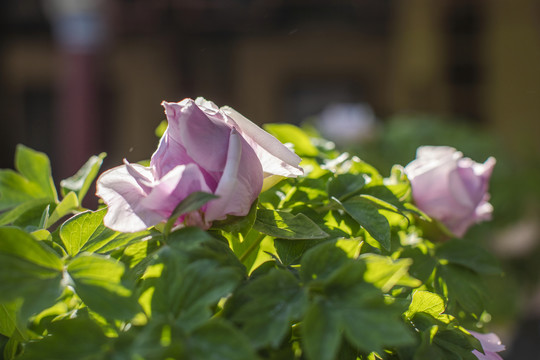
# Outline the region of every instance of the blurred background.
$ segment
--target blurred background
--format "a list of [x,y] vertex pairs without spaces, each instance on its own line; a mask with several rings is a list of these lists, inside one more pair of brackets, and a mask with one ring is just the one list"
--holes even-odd
[[308,123],[344,149],[350,150],[387,173],[394,162],[404,165],[413,159],[417,145],[452,145],[480,163],[493,154],[498,161],[492,181],[491,191],[496,212],[492,224],[477,227],[469,236],[475,241],[483,241],[500,258],[506,276],[492,280],[493,298],[490,306],[494,326],[508,346],[505,359],[536,359],[540,350],[540,227],[540,2],[533,0],[331,0],[3,0],[0,6],[0,167],[12,167],[15,145],[20,142],[50,155],[56,181],[71,175],[92,155],[104,151],[109,154],[103,169],[118,165],[124,157],[133,162],[149,158],[158,143],[153,130],[165,117],[159,102],[204,96],[220,106],[228,104],[257,123],[273,122]]

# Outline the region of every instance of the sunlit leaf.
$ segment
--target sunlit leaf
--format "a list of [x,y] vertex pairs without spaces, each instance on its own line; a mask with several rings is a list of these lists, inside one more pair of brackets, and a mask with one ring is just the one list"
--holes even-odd
[[258,231],[265,234],[278,238],[294,240],[297,239],[320,239],[329,236],[323,231],[311,220],[306,216],[300,213],[295,215],[287,212],[274,210],[260,209],[257,212],[257,218],[253,226]]
[[388,221],[385,216],[379,213],[379,209],[371,200],[361,197],[354,197],[342,203],[340,203],[348,214],[353,218],[376,240],[381,244],[384,249],[390,250],[390,226]]
[[42,211],[46,206],[50,204],[50,200],[45,198],[46,199],[37,199],[26,201],[12,209],[4,212],[0,216],[0,226],[11,224],[17,221],[18,218],[22,216],[26,213],[33,210]]
[[104,226],[103,221],[107,208],[96,211],[87,211],[74,216],[66,221],[60,228],[59,234],[64,247],[69,255],[74,256],[83,251],[100,253],[105,254],[118,248],[123,247],[138,241],[142,241],[157,236],[161,236],[157,232],[149,231],[144,231],[133,233],[120,233]]
[[27,330],[18,318],[17,312],[19,305],[17,302],[13,301],[8,303],[0,303],[0,334],[9,337],[13,337],[19,341],[23,341],[27,340]]
[[279,140],[283,143],[291,143],[294,147],[294,151],[300,156],[316,156],[318,152],[317,148],[313,145],[308,135],[301,129],[293,125],[289,124],[265,124],[264,127],[269,133],[273,135]]
[[61,181],[60,183],[62,195],[64,196],[73,191],[77,196],[79,203],[81,203],[95,178],[97,175],[105,157],[106,157],[106,153],[102,153],[96,156],[91,156],[87,162],[79,169],[75,175]]
[[328,182],[328,196],[337,198],[338,200],[343,201],[359,193],[362,189],[366,183],[364,176],[347,173],[346,174],[342,174],[332,178]]
[[413,294],[411,303],[408,310],[403,314],[407,319],[411,319],[418,313],[425,313],[430,315],[436,319],[448,322],[446,317],[441,315],[444,313],[446,307],[443,299],[438,295],[434,293],[426,291],[415,291]]
[[79,200],[74,192],[69,192],[55,208],[51,215],[48,218],[46,222],[45,228],[50,227],[63,217],[71,213],[80,206]]
[[31,149],[23,145],[19,144],[16,149],[15,160],[15,167],[17,171],[29,181],[37,184],[43,193],[47,195],[46,197],[51,199],[56,200],[57,196],[56,189],[51,174],[50,161],[46,154]]
[[420,281],[411,277],[408,273],[408,269],[412,263],[412,259],[404,259],[394,260],[389,257],[372,254],[365,254],[360,257],[365,263],[367,267],[365,277],[366,281],[371,283],[380,288],[383,292],[387,292],[396,285],[408,286],[413,288],[422,285]]

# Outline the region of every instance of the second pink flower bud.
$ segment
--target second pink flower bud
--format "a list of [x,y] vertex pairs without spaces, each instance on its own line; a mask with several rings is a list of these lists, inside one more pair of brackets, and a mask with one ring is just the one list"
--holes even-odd
[[406,166],[405,171],[411,183],[413,198],[418,208],[447,227],[448,230],[458,237],[463,237],[468,228],[475,223],[491,219],[493,208],[489,202],[488,184],[496,161],[492,156],[483,163],[478,163],[468,158],[464,158],[462,153],[453,148],[444,146],[424,146],[417,149],[417,158]]

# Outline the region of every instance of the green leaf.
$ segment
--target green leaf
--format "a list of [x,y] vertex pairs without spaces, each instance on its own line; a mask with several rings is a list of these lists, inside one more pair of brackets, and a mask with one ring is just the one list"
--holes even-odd
[[17,315],[19,304],[14,301],[12,302],[0,304],[0,334],[8,337],[12,337],[19,341],[27,341],[27,331],[25,327],[21,322]]
[[[313,299],[302,326],[302,331],[305,338],[306,350],[309,356],[315,359],[333,359],[337,350],[336,339],[329,339],[330,345],[328,349],[321,349],[326,340],[324,336],[345,336],[350,343],[360,350],[367,353],[374,351],[380,353],[385,346],[400,346],[412,344],[413,338],[399,316],[402,311],[398,305],[386,303],[381,291],[363,280],[367,265],[360,259],[356,260],[347,257],[341,249],[336,248],[334,243],[328,242],[319,245],[309,250],[302,259],[300,273],[301,278],[306,284]],[[326,331],[335,334],[323,334]],[[323,325],[327,328],[318,328]]]
[[388,221],[385,216],[379,213],[379,209],[371,200],[361,197],[356,197],[341,203],[335,199],[333,200],[342,205],[346,212],[353,218],[378,242],[382,245],[385,250],[390,250],[390,226]]
[[334,311],[329,303],[322,301],[314,301],[309,307],[302,323],[302,342],[309,359],[312,360],[332,360],[336,357],[341,341],[341,334],[339,313]]
[[225,220],[219,221],[214,221],[212,224],[212,229],[217,229],[234,234],[241,234],[246,235],[251,229],[256,219],[258,202],[256,199],[252,205],[248,214],[244,216],[233,216],[229,215]]
[[51,174],[50,162],[46,154],[31,149],[23,145],[19,144],[16,149],[15,160],[15,167],[20,174],[30,181],[37,184],[39,187],[48,198],[56,200],[57,196],[56,189]]
[[45,274],[55,273],[62,270],[62,260],[50,248],[35,240],[32,236],[17,228],[5,227],[0,228],[0,256],[9,257],[20,262],[34,265],[41,268]]
[[466,267],[476,272],[486,274],[501,274],[501,270],[496,259],[491,254],[481,247],[476,244],[459,239],[453,239],[446,242],[437,248],[436,254],[439,258],[448,260],[448,262]]
[[306,216],[300,213],[295,215],[287,212],[275,210],[259,209],[257,212],[257,218],[253,226],[259,232],[278,238],[293,240],[298,239],[320,239],[325,238],[329,235],[323,231],[310,219]]
[[164,230],[164,234],[169,234],[171,230],[179,216],[200,209],[204,205],[210,201],[218,198],[219,197],[211,193],[199,192],[195,192],[190,194],[176,206],[165,225]]
[[436,346],[433,341],[439,329],[438,325],[434,325],[425,331],[421,332],[421,342],[419,346],[415,349],[414,356],[413,360],[422,360],[426,359],[441,360],[445,360],[446,358],[443,350]]
[[470,336],[457,328],[442,328],[436,324],[421,333],[421,343],[418,347],[414,356],[414,360],[432,359],[451,360],[477,360],[477,357],[472,352],[475,348],[471,345]]
[[255,263],[259,255],[261,248],[266,237],[266,235],[260,233],[252,228],[252,229],[245,234],[236,234],[224,232],[223,235],[228,241],[230,247],[236,255],[238,259],[247,269],[251,269]]
[[19,351],[20,347],[20,342],[22,342],[18,340],[14,337],[11,337],[7,342],[5,345],[3,353],[3,359],[6,360],[10,360],[15,359],[16,356]]
[[49,219],[50,205],[47,205],[43,211],[41,217],[38,228],[39,229],[43,230],[47,228],[47,226],[46,226]]
[[54,209],[55,203],[42,204],[44,205],[34,207],[25,212],[16,219],[12,224],[14,226],[25,229],[27,231],[33,231],[38,229],[42,229],[45,225],[45,221],[48,220],[48,215],[51,205]]
[[289,265],[298,264],[302,256],[307,250],[316,245],[321,241],[317,240],[302,240],[292,241],[281,239],[275,239],[274,244],[277,254],[282,264],[289,266]]
[[207,232],[195,227],[186,227],[171,233],[167,240],[167,244],[176,251],[176,253],[181,254],[186,257],[191,262],[198,260],[211,260],[215,261],[221,265],[234,268],[241,274],[245,275],[245,268],[232,251],[226,242],[218,240],[212,236]]
[[144,277],[144,289],[153,289],[153,294],[151,300],[151,318],[177,319],[184,331],[190,331],[211,317],[211,309],[222,297],[227,296],[245,275],[245,269],[226,244],[217,240],[198,228],[185,228],[171,233],[167,241],[167,246],[162,247],[153,257],[153,261]]
[[[281,196],[280,201],[273,208],[293,207],[294,204],[299,204],[322,203],[326,201],[328,197],[326,189],[328,180],[333,175],[330,171],[325,171],[315,178],[309,177],[298,178],[293,181],[295,181],[294,185],[285,183],[281,190],[286,192],[286,197]],[[312,172],[308,176],[314,176]]]
[[302,280],[306,282],[313,280],[323,280],[327,278],[336,271],[341,266],[349,260],[346,253],[341,249],[336,247],[336,242],[330,241],[318,245],[306,251],[301,260],[301,271],[300,275]]
[[107,240],[115,235],[114,231],[107,228],[103,225],[103,217],[105,216],[107,209],[105,208],[94,212],[87,211],[74,216],[67,220],[60,228],[59,234],[65,249],[70,256],[76,256],[86,243],[92,239],[100,238],[102,241]]
[[372,186],[378,184],[382,184],[384,178],[380,174],[376,168],[369,164],[354,156],[350,161],[349,172],[353,174],[362,174],[368,177],[370,181],[368,182]]
[[327,187],[328,191],[328,197],[334,197],[341,201],[343,201],[353,196],[358,194],[362,189],[366,183],[365,178],[360,175],[356,175],[348,173],[344,173],[329,179]]
[[30,233],[36,240],[45,241],[43,240],[48,240],[52,241],[52,236],[50,232],[48,230],[44,229],[39,229]]
[[360,238],[342,238],[337,240],[336,245],[338,247],[344,251],[346,251],[345,252],[349,258],[355,259],[359,257],[362,248],[363,242],[364,241]]
[[319,152],[316,147],[312,144],[311,140],[307,134],[301,129],[296,126],[289,124],[265,124],[264,129],[274,136],[283,143],[288,143],[293,144],[295,153],[302,157],[303,156],[317,156]]
[[409,179],[406,175],[404,168],[400,165],[394,165],[391,170],[390,178],[385,179],[385,184],[399,200],[410,200],[411,194],[412,192]]
[[125,268],[123,264],[111,258],[93,254],[81,254],[68,263],[67,270],[72,280],[74,290],[81,299],[89,308],[107,318],[112,319],[121,319],[126,320],[131,318],[138,311],[138,305],[134,297],[132,297],[132,291],[122,283],[122,278]]
[[22,355],[16,359],[27,360],[53,360],[64,359],[79,360],[102,359],[111,340],[106,337],[100,327],[95,322],[88,318],[71,318],[53,322],[48,329],[48,335],[39,341],[29,342],[25,345],[25,349]]
[[404,314],[405,318],[411,320],[418,313],[424,313],[430,315],[434,318],[444,322],[448,323],[448,316],[442,315],[444,312],[446,307],[443,299],[438,295],[434,293],[427,291],[415,291],[413,294],[411,303],[408,310]]
[[[456,265],[449,264],[438,266],[436,274],[439,278],[436,284],[439,293],[444,294],[448,299],[450,305],[454,306],[458,304],[466,311],[476,315],[480,316],[483,311],[487,293],[481,278],[474,272],[466,268]],[[450,312],[455,314],[455,311]]]
[[339,209],[335,209],[330,211],[324,215],[324,224],[326,227],[325,231],[328,231],[333,238],[356,238],[361,231],[361,227],[358,222],[345,212]]
[[63,263],[56,253],[41,242],[36,240],[32,236],[17,228],[0,228],[0,302],[9,302],[19,298],[24,298],[20,315],[23,319],[52,305],[61,293],[62,289],[61,283],[62,277]]
[[161,316],[167,318],[174,317],[178,322],[186,331],[190,331],[211,317],[210,307],[216,304],[223,297],[231,292],[241,279],[241,275],[235,268],[222,266],[211,260],[199,260],[189,264],[184,256],[172,249],[165,248],[159,252],[158,261],[164,265],[159,277],[148,283],[155,285],[152,300],[152,317]]
[[408,248],[410,247],[404,249],[400,255],[401,258],[409,258],[413,260],[413,264],[409,267],[409,273],[414,277],[424,282],[428,280],[438,263],[438,261],[432,256],[426,253],[427,249],[423,250],[417,247],[415,248]]
[[44,207],[50,204],[50,199],[33,199],[35,200],[30,200],[23,203],[10,210],[0,214],[0,226],[11,224],[17,221],[17,219],[26,213],[38,209],[38,211],[43,211]]
[[97,175],[105,157],[106,157],[106,153],[102,153],[96,156],[93,156],[78,170],[76,174],[60,182],[61,190],[63,196],[71,192],[75,193],[80,204],[81,203],[90,187]]
[[167,120],[162,120],[155,130],[155,135],[159,138],[161,138],[166,130],[168,126],[168,124]]
[[105,254],[122,247],[124,247],[139,241],[147,240],[151,238],[160,236],[157,232],[149,231],[143,231],[135,233],[119,233],[104,226],[103,219],[108,209],[104,208],[96,211],[87,211],[76,215],[67,220],[60,228],[59,235],[66,251],[70,256],[74,256],[82,252],[91,252]]
[[408,271],[409,268],[412,263],[412,259],[405,259],[393,260],[390,257],[367,253],[359,258],[368,266],[364,277],[367,282],[371,283],[380,288],[383,292],[387,292],[396,285],[408,286],[413,288],[421,285],[420,281],[409,276]]
[[54,199],[50,198],[48,193],[43,191],[35,182],[30,181],[14,171],[7,169],[2,169],[0,172],[0,211],[12,208],[22,204],[28,201],[32,201],[38,199],[47,202],[54,202]]
[[392,185],[385,186],[383,185],[376,185],[374,186],[367,186],[362,192],[362,196],[368,198],[381,207],[381,208],[396,212],[404,216],[406,216],[402,214],[413,211],[410,208],[406,207],[400,198],[392,190]]
[[196,329],[187,340],[187,351],[190,359],[199,360],[256,360],[258,357],[243,334],[233,326],[227,322],[220,319],[213,319]]
[[50,163],[48,158],[45,154],[33,150],[22,145],[18,145],[16,150],[15,159],[15,167],[18,172],[8,169],[4,170],[0,170],[0,211],[15,207],[25,202],[40,199],[45,199],[53,203],[57,201],[57,195],[51,175]]
[[415,340],[409,330],[399,318],[400,311],[397,307],[385,304],[382,300],[377,302],[373,299],[358,299],[356,304],[352,301],[342,304],[335,304],[341,307],[343,325],[347,339],[358,348],[366,352],[373,352],[382,353],[382,349],[386,346],[403,346],[412,344]]
[[105,230],[100,232],[99,228],[89,239],[80,250],[80,252],[92,252],[102,254],[109,254],[115,250],[127,248],[127,247],[139,242],[152,241],[156,241],[162,239],[162,234],[154,230],[147,230],[134,233],[122,233],[116,232],[111,236],[109,236],[109,232]]
[[75,210],[80,206],[79,200],[74,192],[69,192],[56,207],[46,222],[45,228],[48,228],[54,224],[63,217],[71,213]]
[[267,273],[250,282],[240,290],[237,296],[245,299],[232,315],[233,321],[241,323],[243,332],[248,336],[255,347],[259,347],[268,345],[272,347],[277,348],[291,328],[292,321],[300,319],[305,309],[307,298],[298,281],[289,271],[273,269]]

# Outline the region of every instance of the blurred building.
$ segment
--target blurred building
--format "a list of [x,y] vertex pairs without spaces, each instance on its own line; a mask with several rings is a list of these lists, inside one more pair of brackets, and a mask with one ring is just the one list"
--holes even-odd
[[[5,0],[0,3],[0,168],[12,167],[16,143],[22,143],[50,154],[56,181],[73,174],[91,155],[104,151],[109,154],[104,168],[120,165],[122,157],[135,161],[149,158],[158,143],[153,131],[164,117],[160,101],[178,101],[186,97],[204,96],[220,105],[228,104],[257,123],[274,122],[298,122],[320,113],[332,131],[332,116],[340,116],[335,124],[364,131],[360,123],[353,125],[351,118],[361,118],[367,124],[400,112],[415,112],[448,115],[490,128],[501,136],[517,160],[540,155],[540,2],[531,0],[150,0]],[[537,319],[524,327],[519,336],[516,349],[538,346],[539,327]],[[526,358],[516,350],[512,358]]]
[[509,146],[519,152],[531,151],[539,153],[540,77],[540,3],[533,0],[481,0],[477,1],[383,0],[152,0],[79,1],[75,0],[7,0],[1,6],[2,21],[0,69],[1,167],[11,167],[15,144],[21,142],[52,155],[55,174],[60,177],[69,175],[92,154],[107,150],[110,164],[118,164],[122,156],[134,161],[149,157],[157,143],[153,130],[164,117],[160,104],[162,100],[177,101],[185,97],[205,96],[220,105],[229,104],[255,122],[296,122],[320,112],[330,103],[367,103],[379,118],[404,111],[450,114],[491,127],[504,136]]

